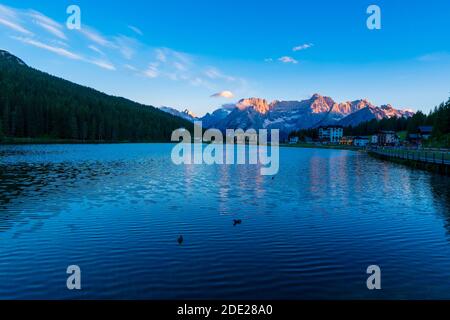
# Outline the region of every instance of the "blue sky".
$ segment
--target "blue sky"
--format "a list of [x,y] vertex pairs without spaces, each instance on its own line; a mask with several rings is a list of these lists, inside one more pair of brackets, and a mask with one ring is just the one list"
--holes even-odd
[[[450,2],[446,0],[411,1],[356,1],[301,1],[297,0],[259,1],[232,0],[198,1],[131,1],[0,0],[0,47],[18,56],[33,67],[81,84],[109,93],[156,106],[171,106],[180,109],[187,108],[200,115],[226,103],[253,96],[274,100],[302,100],[317,92],[332,97],[338,102],[366,98],[378,105],[390,103],[396,107],[427,111],[450,96]],[[376,3],[381,9],[382,30],[370,30],[366,27],[367,7]],[[69,30],[65,24],[67,19],[66,8],[74,3],[81,8],[81,30]]]

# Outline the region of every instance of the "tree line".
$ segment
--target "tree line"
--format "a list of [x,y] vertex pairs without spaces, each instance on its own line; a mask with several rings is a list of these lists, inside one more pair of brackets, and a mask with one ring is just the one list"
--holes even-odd
[[161,111],[153,107],[140,104],[123,98],[110,96],[90,88],[81,86],[14,62],[9,59],[0,59],[0,137],[23,138],[43,138],[100,141],[169,141],[173,130],[180,128],[193,129],[193,124],[188,121]]

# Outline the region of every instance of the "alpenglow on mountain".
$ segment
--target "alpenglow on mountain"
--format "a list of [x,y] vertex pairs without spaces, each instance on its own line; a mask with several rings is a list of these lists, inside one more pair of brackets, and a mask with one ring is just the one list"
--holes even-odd
[[318,94],[314,94],[310,99],[299,101],[277,101],[269,102],[264,99],[258,98],[243,99],[235,104],[231,104],[225,105],[201,118],[193,118],[192,121],[197,120],[202,120],[204,128],[216,128],[220,130],[233,129],[279,129],[281,133],[288,134],[293,131],[301,129],[317,128],[322,125],[332,125],[355,126],[361,123],[375,119],[380,120],[384,118],[401,117],[410,117],[414,115],[414,111],[394,109],[391,105],[375,106],[368,100],[364,99],[340,103],[335,102],[332,98]]
[[198,118],[194,114],[187,109],[186,109],[183,111],[178,111],[177,109],[170,107],[163,106],[159,108],[161,109],[160,110],[173,115],[184,119],[192,122],[196,120]]

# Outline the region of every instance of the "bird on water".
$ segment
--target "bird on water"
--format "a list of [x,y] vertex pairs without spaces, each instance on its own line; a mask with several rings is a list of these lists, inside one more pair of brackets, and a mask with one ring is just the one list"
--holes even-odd
[[242,220],[238,219],[234,219],[233,222],[233,226],[240,225],[242,222]]
[[177,240],[178,244],[181,245],[183,243],[184,239],[182,235],[180,235]]

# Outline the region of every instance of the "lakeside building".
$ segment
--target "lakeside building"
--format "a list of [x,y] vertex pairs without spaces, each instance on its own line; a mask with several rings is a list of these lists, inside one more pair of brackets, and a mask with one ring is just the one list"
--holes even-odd
[[417,145],[421,144],[421,140],[420,135],[415,133],[416,134],[408,134],[407,139],[408,144]]
[[418,129],[417,133],[412,133],[408,134],[407,138],[407,142],[410,144],[415,145],[421,145],[424,141],[429,139],[430,138],[432,134],[433,128],[432,126],[420,126]]
[[369,143],[369,137],[359,136],[345,136],[341,138],[340,143],[342,145],[346,145],[360,147],[366,147]]
[[353,141],[353,145],[359,147],[366,147],[369,143],[369,137],[359,136],[357,137],[355,137]]
[[341,126],[323,126],[319,127],[319,139],[321,142],[328,143],[340,143],[340,141],[343,136],[343,127]]
[[419,126],[418,131],[419,138],[423,140],[428,140],[431,136],[432,135],[433,127],[431,126]]
[[341,138],[340,143],[340,144],[345,145],[353,145],[354,141],[354,138],[356,137],[350,136],[345,136]]
[[378,145],[383,146],[394,146],[399,144],[399,138],[396,133],[395,131],[382,131],[377,135],[378,137]]
[[289,144],[298,144],[299,142],[299,137],[291,137],[289,140]]
[[370,139],[370,144],[375,145],[379,144],[378,143],[378,135],[372,135]]

